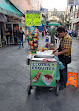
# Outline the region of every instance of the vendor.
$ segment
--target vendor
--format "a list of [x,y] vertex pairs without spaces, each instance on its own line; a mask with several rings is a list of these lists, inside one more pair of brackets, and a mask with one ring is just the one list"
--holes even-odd
[[[67,32],[66,32],[64,27],[58,27],[57,29],[57,33],[59,37],[60,40],[61,38],[59,48],[53,51],[54,55],[58,56],[59,60],[62,62],[65,67],[63,70],[60,70],[60,81],[61,85],[60,86],[60,90],[64,89],[65,87],[66,89],[67,75],[67,64],[70,63],[71,55],[71,51],[72,39],[70,35],[69,36]],[[58,53],[57,51],[58,49]]]

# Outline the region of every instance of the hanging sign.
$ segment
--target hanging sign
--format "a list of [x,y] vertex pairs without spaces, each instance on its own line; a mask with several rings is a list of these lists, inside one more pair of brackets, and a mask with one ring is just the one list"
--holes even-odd
[[25,19],[26,25],[27,26],[40,26],[41,24],[41,18],[40,11],[28,11],[30,10],[26,11]]
[[67,3],[68,6],[72,6],[79,5],[79,0],[68,0]]

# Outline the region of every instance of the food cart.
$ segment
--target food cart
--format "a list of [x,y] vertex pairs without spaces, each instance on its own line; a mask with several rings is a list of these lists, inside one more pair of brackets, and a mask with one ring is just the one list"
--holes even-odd
[[[56,60],[54,55],[52,54],[52,50],[46,50],[48,51],[41,52],[37,51],[37,53],[33,55],[32,56],[30,60],[30,84],[28,88],[28,94],[32,93],[31,92],[31,88],[32,90],[33,86],[38,87],[36,86],[42,87],[40,86],[45,87],[54,87],[55,89],[55,93],[58,97],[59,88],[59,84],[58,83],[60,78],[59,69],[59,64],[57,60]],[[45,59],[47,59],[47,62],[44,62]]]

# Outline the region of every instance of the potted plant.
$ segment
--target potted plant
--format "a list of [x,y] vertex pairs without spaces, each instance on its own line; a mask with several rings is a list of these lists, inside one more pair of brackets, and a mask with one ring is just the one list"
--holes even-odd
[[54,36],[56,32],[56,28],[52,28],[54,29],[49,30],[51,29],[48,29],[48,32],[51,37],[51,43],[55,43]]

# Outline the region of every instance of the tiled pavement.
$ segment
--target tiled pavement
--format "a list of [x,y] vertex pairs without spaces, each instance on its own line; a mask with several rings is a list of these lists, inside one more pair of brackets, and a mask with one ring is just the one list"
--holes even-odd
[[[24,48],[19,49],[18,46],[11,46],[4,48],[0,49],[0,111],[41,111],[39,110],[44,111],[79,111],[79,91],[78,87],[77,89],[73,86],[69,86],[65,89],[61,91],[59,91],[59,95],[60,96],[56,97],[53,89],[52,91],[42,89],[38,91],[37,91],[34,89],[32,89],[32,92],[30,96],[27,95],[27,87],[29,83],[30,85],[30,68],[27,64],[26,66],[26,57],[28,54],[28,44],[26,43],[24,43]],[[79,41],[74,38],[73,37],[72,52],[72,63],[68,65],[68,70],[71,71],[79,73]],[[42,46],[45,44],[44,39],[43,40],[41,36],[39,38],[39,45]],[[78,82],[79,84],[79,79]]]

